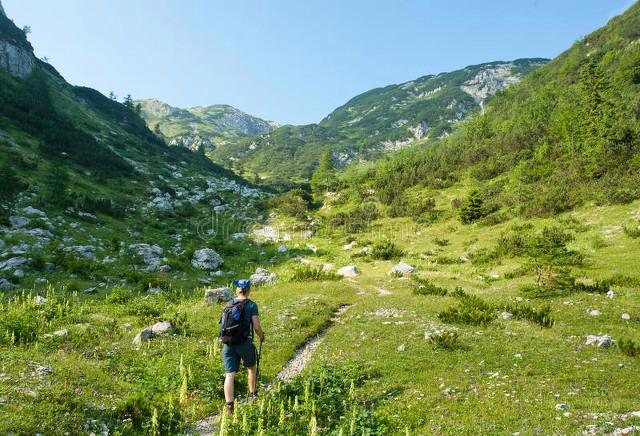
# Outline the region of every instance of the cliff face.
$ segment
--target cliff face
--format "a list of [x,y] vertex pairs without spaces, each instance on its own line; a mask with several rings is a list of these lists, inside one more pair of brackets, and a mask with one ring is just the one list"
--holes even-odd
[[19,78],[25,77],[31,73],[35,65],[35,57],[33,54],[33,49],[22,30],[16,27],[14,23],[8,19],[0,2],[0,67],[4,68],[13,76]]

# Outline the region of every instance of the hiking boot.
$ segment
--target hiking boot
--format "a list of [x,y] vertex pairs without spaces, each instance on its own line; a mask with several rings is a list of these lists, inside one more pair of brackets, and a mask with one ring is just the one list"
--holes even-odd
[[248,401],[251,403],[255,402],[257,400],[258,396],[259,395],[255,392],[251,393],[250,393]]
[[225,410],[226,413],[233,415],[234,413],[234,402],[229,402],[231,403],[226,403]]

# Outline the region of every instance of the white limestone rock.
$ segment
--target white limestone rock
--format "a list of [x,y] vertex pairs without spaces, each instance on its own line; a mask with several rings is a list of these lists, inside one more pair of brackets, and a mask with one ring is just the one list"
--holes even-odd
[[193,258],[191,262],[193,267],[204,270],[214,270],[224,263],[224,261],[222,258],[215,250],[207,248],[196,250],[194,253]]

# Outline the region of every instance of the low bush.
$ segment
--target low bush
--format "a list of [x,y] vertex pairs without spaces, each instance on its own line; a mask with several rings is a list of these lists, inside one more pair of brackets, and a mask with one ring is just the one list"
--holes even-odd
[[640,238],[640,226],[636,225],[630,226],[625,225],[623,228],[624,233],[629,237],[634,239],[639,238]]
[[114,287],[108,295],[106,296],[105,301],[108,303],[119,304],[123,304],[128,302],[134,297],[131,291],[121,287]]
[[640,356],[640,343],[637,343],[630,339],[626,338],[621,338],[617,343],[618,347],[622,353],[630,357],[635,357]]
[[297,282],[306,281],[317,281],[338,280],[342,277],[331,271],[326,271],[319,267],[315,267],[308,265],[302,265],[295,268],[291,277],[291,281]]
[[504,311],[511,313],[514,318],[519,319],[523,319],[534,323],[544,328],[549,328],[553,326],[554,322],[550,315],[551,313],[551,308],[548,304],[538,309],[533,308],[530,306],[522,304],[515,304],[513,305],[505,305],[503,308]]
[[405,254],[403,250],[398,247],[395,243],[390,240],[385,240],[377,242],[373,246],[370,255],[373,259],[384,260],[393,260],[401,258]]
[[458,331],[452,330],[445,330],[439,332],[431,333],[429,336],[429,340],[434,346],[448,350],[452,350],[460,348],[459,335]]
[[421,278],[415,275],[412,276],[413,284],[413,293],[419,295],[433,295],[444,296],[448,293],[447,289],[438,286],[431,282],[430,280]]
[[443,237],[435,237],[433,240],[434,243],[439,246],[442,247],[448,246],[450,243],[449,239],[447,239]]
[[468,294],[459,287],[450,295],[455,297],[459,300],[459,304],[455,307],[451,306],[447,308],[438,314],[438,318],[442,321],[448,323],[456,323],[474,325],[486,325],[492,322],[496,317],[496,311],[491,305],[487,303],[479,297]]

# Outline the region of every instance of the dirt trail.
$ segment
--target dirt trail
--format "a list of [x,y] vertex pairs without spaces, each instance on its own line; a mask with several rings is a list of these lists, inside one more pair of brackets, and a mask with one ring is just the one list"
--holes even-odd
[[[275,381],[287,381],[302,373],[311,359],[320,343],[328,331],[335,323],[339,318],[343,314],[349,309],[350,305],[342,305],[336,309],[327,323],[318,334],[307,339],[304,345],[298,348],[282,370],[275,376]],[[212,415],[204,418],[196,422],[193,427],[188,433],[202,436],[210,436],[218,433],[217,426],[219,419],[219,415]],[[266,387],[265,391],[268,391],[273,384]]]
[[315,336],[308,339],[303,346],[299,347],[294,353],[293,357],[289,360],[287,364],[277,375],[275,380],[287,381],[300,374],[304,369],[306,367],[318,346],[328,331],[338,319],[351,306],[347,305],[342,305],[334,312],[327,325]]

